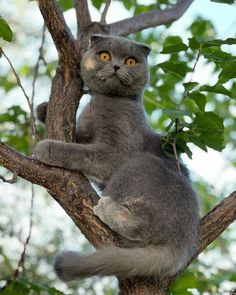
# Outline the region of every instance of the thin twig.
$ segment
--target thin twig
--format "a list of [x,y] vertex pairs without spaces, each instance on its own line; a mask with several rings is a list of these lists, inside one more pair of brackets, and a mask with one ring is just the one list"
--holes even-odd
[[106,18],[109,7],[111,3],[111,0],[107,0],[105,4],[105,7],[101,15],[101,18],[100,23],[102,24],[106,24]]
[[4,56],[8,62],[14,74],[18,85],[21,89],[27,101],[30,111],[30,120],[31,124],[32,132],[36,140],[37,142],[38,140],[38,136],[37,136],[35,120],[33,110],[32,103],[31,105],[30,99],[25,90],[15,69],[13,65],[10,60],[1,47],[0,46],[0,51]]
[[[41,43],[39,49],[39,53],[37,61],[34,68],[33,78],[32,85],[31,102],[31,106],[33,111],[34,110],[34,106],[35,88],[36,82],[38,77],[40,61],[42,60],[45,65],[45,61],[46,62],[43,55],[43,47],[45,42],[45,38],[46,26],[45,22],[44,22],[42,30],[42,36]],[[34,145],[30,140],[29,147],[30,152],[32,152]],[[32,138],[32,128],[30,128],[29,133],[29,138],[33,139]],[[38,136],[36,139],[36,142],[38,142]]]
[[43,60],[45,62],[43,55],[43,47],[45,42],[45,38],[46,26],[45,21],[43,26],[42,33],[42,37],[41,44],[39,48],[39,55],[36,64],[34,68],[33,80],[32,85],[31,102],[32,108],[34,109],[33,105],[34,105],[35,87],[36,82],[38,75],[39,65],[41,60]]
[[175,158],[176,162],[177,169],[180,175],[182,174],[181,171],[180,162],[179,164],[179,159],[176,146],[176,138],[174,138],[173,143],[170,144],[172,145]]
[[180,131],[178,128],[179,119],[177,117],[175,120],[175,135],[173,139],[173,142],[170,142],[171,145],[173,149],[174,155],[176,162],[177,169],[180,175],[182,174],[181,172],[180,161],[179,163],[179,158],[177,150],[177,144],[176,140],[177,141],[176,137],[178,133],[182,131],[182,128]]
[[196,60],[193,67],[192,73],[194,73],[194,72],[196,68],[196,66],[198,62],[201,55],[202,45],[201,43],[200,45],[200,49],[199,47],[198,52]]
[[[196,67],[198,63],[201,56],[202,44],[201,44],[198,50],[197,56],[195,62],[193,66],[191,75],[190,79],[188,83],[191,83],[193,79],[193,75],[196,69]],[[186,88],[184,92],[183,98],[187,97],[188,93],[188,91]]]
[[31,237],[33,222],[33,210],[35,193],[34,189],[34,185],[32,183],[31,192],[31,198],[30,211],[30,215],[29,230],[28,235],[25,241],[23,246],[23,250],[20,258],[16,269],[13,274],[13,279],[17,279],[18,278],[20,274],[24,272],[24,266],[26,253],[27,247],[29,243]]
[[1,175],[0,174],[0,179],[4,182],[12,184],[16,182],[17,180],[18,173],[19,172],[15,171],[14,170],[12,178],[8,180],[4,177]]

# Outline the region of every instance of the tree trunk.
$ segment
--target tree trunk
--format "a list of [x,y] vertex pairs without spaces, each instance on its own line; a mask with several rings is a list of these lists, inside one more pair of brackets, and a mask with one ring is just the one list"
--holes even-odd
[[[82,51],[88,46],[88,41],[90,33],[111,33],[117,35],[125,35],[137,32],[142,29],[172,22],[179,18],[194,0],[179,0],[173,8],[163,11],[154,11],[150,14],[144,14],[139,17],[127,19],[110,25],[104,24],[105,12],[102,17],[103,23],[92,23],[90,17],[86,0],[74,0],[78,27],[78,40],[75,40],[65,22],[60,6],[56,0],[38,0],[37,2],[48,29],[52,37],[58,52],[59,62],[55,77],[53,78],[46,123],[46,136],[52,139],[62,140],[68,142],[75,141],[75,117],[79,101],[83,94],[80,72],[80,64]],[[0,161],[5,167],[32,182],[45,187],[56,201],[60,204],[81,230],[89,241],[96,247],[109,243],[119,245],[119,236],[99,220],[93,213],[92,208],[98,201],[98,196],[84,176],[74,172],[54,167],[50,167],[32,159],[20,155],[0,142]],[[202,220],[200,229],[201,243],[195,257],[210,243],[232,222],[236,219],[236,194],[234,193],[220,204]],[[136,278],[119,280],[120,294],[125,295],[165,295],[173,278],[168,278],[160,282],[155,278]]]
[[147,278],[135,277],[135,278],[123,280],[119,280],[120,295],[164,295],[166,294],[168,289],[171,282],[171,280],[164,280],[160,282],[155,278]]

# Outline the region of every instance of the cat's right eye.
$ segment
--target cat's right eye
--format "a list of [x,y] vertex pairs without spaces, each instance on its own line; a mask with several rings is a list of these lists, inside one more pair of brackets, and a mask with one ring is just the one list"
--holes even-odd
[[111,60],[111,56],[109,52],[105,51],[101,52],[99,54],[99,59],[104,62],[109,62]]

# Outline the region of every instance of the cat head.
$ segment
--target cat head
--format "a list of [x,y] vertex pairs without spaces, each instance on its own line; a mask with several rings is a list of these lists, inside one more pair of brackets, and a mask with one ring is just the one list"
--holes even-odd
[[90,39],[90,47],[83,56],[81,66],[81,72],[84,83],[92,92],[114,96],[139,96],[142,92],[149,78],[149,73],[147,61],[147,57],[150,51],[149,47],[145,45],[120,37],[107,36],[103,35],[92,35]]

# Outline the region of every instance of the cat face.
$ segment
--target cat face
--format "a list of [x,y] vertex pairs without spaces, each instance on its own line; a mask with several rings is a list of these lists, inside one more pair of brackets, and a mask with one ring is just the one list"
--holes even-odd
[[142,92],[149,78],[149,74],[147,62],[147,57],[150,51],[149,47],[124,38],[98,35],[92,35],[90,41],[91,45],[87,52],[84,54],[81,65],[81,72],[85,85],[93,92],[113,96],[139,96]]

